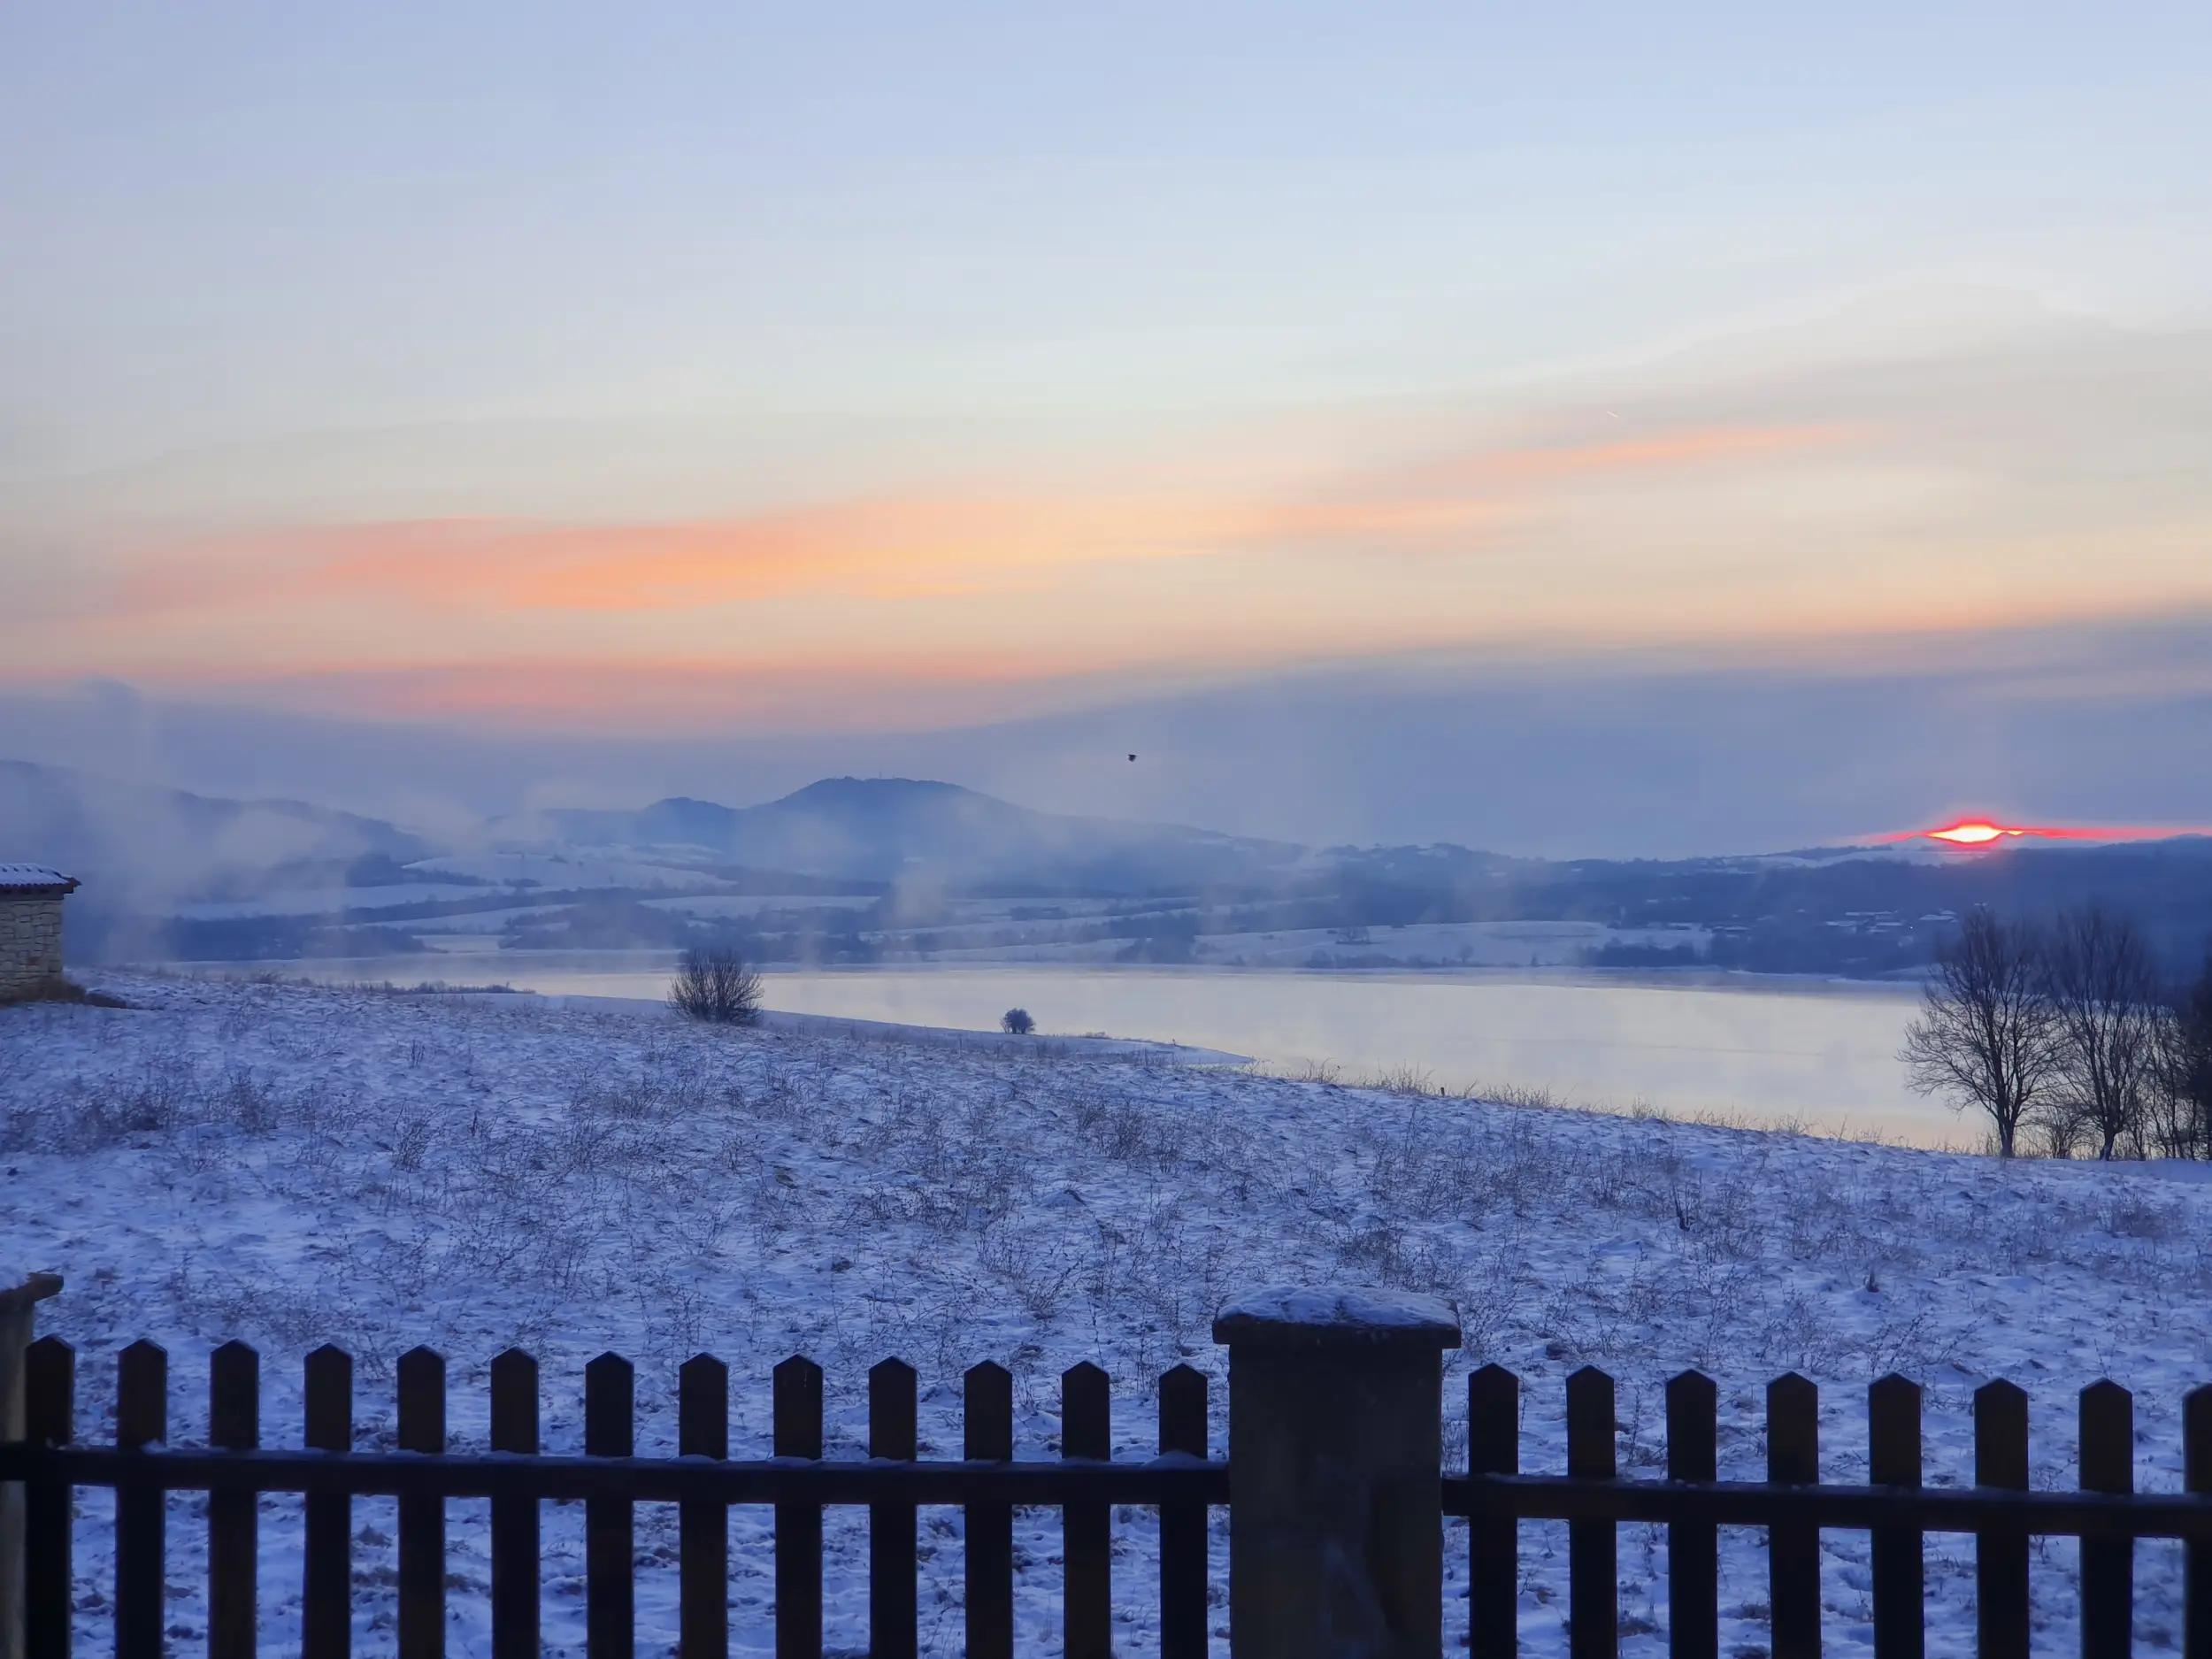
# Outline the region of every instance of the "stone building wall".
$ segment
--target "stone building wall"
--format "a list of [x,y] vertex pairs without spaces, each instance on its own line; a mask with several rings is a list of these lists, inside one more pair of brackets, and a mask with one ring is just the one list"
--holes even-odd
[[38,995],[59,984],[63,971],[62,936],[62,897],[51,895],[10,895],[0,892],[0,1001]]

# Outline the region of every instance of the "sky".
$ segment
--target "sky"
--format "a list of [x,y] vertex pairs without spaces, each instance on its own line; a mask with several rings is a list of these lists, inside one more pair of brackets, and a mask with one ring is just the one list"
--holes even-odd
[[1041,807],[1169,817],[1304,839],[1455,840],[1527,851],[1622,852],[1823,841],[1980,810],[2028,820],[2201,822],[2211,810],[2212,265],[2212,15],[2203,9],[1347,6],[74,5],[22,0],[0,22],[0,754],[418,816],[660,791],[748,800],[833,770],[948,772]]

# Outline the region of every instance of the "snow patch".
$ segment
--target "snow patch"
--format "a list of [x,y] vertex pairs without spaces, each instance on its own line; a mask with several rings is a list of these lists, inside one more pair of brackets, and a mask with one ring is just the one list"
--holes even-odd
[[1233,1346],[1240,1342],[1274,1344],[1415,1339],[1442,1347],[1458,1347],[1462,1333],[1456,1310],[1448,1302],[1433,1296],[1383,1288],[1339,1290],[1277,1287],[1243,1297],[1222,1310],[1213,1326],[1216,1341]]

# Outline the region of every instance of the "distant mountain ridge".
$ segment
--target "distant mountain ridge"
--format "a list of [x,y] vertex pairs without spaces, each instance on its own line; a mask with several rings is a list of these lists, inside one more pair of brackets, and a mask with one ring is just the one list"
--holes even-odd
[[[460,914],[517,907],[518,893],[544,891],[565,921],[532,920],[546,947],[664,946],[718,928],[818,938],[836,935],[841,961],[876,960],[902,930],[952,929],[912,949],[967,949],[976,940],[955,926],[981,905],[1000,927],[1053,925],[1076,944],[1125,941],[1132,961],[1201,961],[1206,939],[1269,933],[1544,922],[1617,930],[1586,965],[1640,969],[1696,967],[1872,977],[1917,972],[1960,911],[1977,903],[2029,917],[2094,901],[2135,915],[2168,964],[2191,967],[2212,941],[2212,841],[2199,835],[2113,844],[2026,843],[1947,851],[1920,842],[1661,861],[1517,858],[1450,845],[1310,848],[1177,826],[1041,813],[952,783],[898,778],[828,778],[757,806],[672,796],[634,810],[555,809],[496,821],[445,846],[386,821],[283,800],[229,800],[0,760],[0,857],[54,864],[87,880],[72,906],[73,939],[92,942],[110,920],[110,955],[254,956],[426,949],[409,933],[457,927]],[[708,895],[694,926],[665,909],[682,892]]]
[[1286,872],[1307,856],[1302,847],[1175,826],[1071,817],[1039,812],[955,784],[909,779],[841,777],[819,780],[777,800],[742,809],[687,797],[670,797],[634,811],[558,809],[493,825],[495,838],[523,844],[550,841],[636,849],[693,849],[737,865],[872,880],[927,876],[955,883],[1041,884],[1119,894],[1248,881],[1262,872]]
[[231,800],[21,761],[0,760],[0,856],[50,864],[87,879],[85,904],[96,907],[121,895],[134,902],[215,894],[242,884],[255,886],[301,869],[331,870],[369,857],[404,865],[437,850],[426,841],[387,821],[283,799]]

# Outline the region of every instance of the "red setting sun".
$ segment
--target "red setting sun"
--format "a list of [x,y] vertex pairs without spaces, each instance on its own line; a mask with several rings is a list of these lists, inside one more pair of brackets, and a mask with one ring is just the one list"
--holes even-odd
[[2010,826],[1979,818],[1967,818],[1934,828],[1908,831],[1877,838],[1883,844],[1929,841],[1952,849],[1972,851],[1986,849],[2018,839],[2102,843],[2158,840],[2177,835],[2207,833],[2207,830],[2177,826]]
[[1961,847],[1980,847],[2005,839],[2038,833],[2017,827],[2002,826],[1978,820],[1970,820],[1924,832],[1927,838]]

